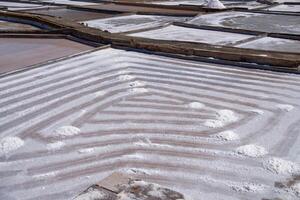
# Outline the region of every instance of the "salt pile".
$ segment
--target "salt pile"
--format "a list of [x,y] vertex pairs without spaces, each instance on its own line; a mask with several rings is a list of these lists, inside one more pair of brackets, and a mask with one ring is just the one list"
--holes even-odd
[[54,135],[57,136],[67,137],[68,136],[78,135],[80,133],[80,129],[76,127],[72,126],[64,126],[60,127],[54,130]]
[[94,152],[94,148],[84,148],[86,149],[82,149],[78,150],[78,154],[79,153],[83,154],[90,153]]
[[276,105],[276,107],[284,111],[288,112],[294,109],[294,106],[287,104],[280,104]]
[[128,74],[124,75],[121,75],[117,78],[122,81],[128,80],[131,80],[135,78],[134,76],[130,75],[126,75]]
[[251,144],[247,145],[241,146],[236,149],[236,152],[243,155],[251,157],[260,157],[266,155],[268,152],[264,149],[266,148],[257,145]]
[[46,179],[47,178],[56,176],[57,172],[53,171],[55,172],[50,172],[42,174],[38,174],[33,176],[34,179]]
[[231,141],[240,139],[239,138],[239,137],[235,132],[228,130],[230,131],[224,131],[219,133],[215,135],[213,135],[213,137],[226,141]]
[[60,141],[57,142],[51,143],[50,142],[47,146],[47,149],[50,150],[56,150],[61,149],[64,145],[65,147],[65,143]]
[[259,109],[253,109],[249,111],[255,113],[259,115],[263,115],[264,113],[264,111]]
[[144,83],[140,81],[132,81],[134,82],[130,82],[129,85],[131,87],[136,87],[145,86],[145,83]]
[[240,185],[234,185],[230,187],[235,191],[240,192],[257,192],[262,191],[265,187],[264,185],[260,184],[249,183],[245,183]]
[[5,155],[20,148],[20,147],[24,145],[24,141],[21,139],[17,137],[6,137],[2,139],[1,138],[0,145],[0,155]]
[[230,123],[234,122],[238,120],[238,118],[233,111],[224,109],[225,110],[219,110],[217,113],[216,119],[214,120],[208,120],[205,122],[205,126],[212,128],[217,128],[222,127]]
[[[122,192],[117,195],[117,200],[137,200],[139,199],[135,198],[135,195],[130,193],[127,193],[123,191],[124,192]],[[79,200],[77,199],[76,199],[74,200]]]
[[199,102],[191,102],[190,104],[189,102],[189,107],[193,109],[202,109],[205,105]]
[[287,174],[291,175],[292,174],[298,173],[300,172],[300,168],[297,164],[290,161],[285,160],[280,158],[271,158],[267,160],[263,163],[264,168],[274,173],[279,174]]
[[75,198],[74,200],[87,200],[102,199],[108,198],[106,194],[103,192],[99,190],[93,188],[89,188],[87,192]]
[[135,93],[145,93],[149,91],[145,88],[132,88],[128,91]]
[[107,93],[104,91],[98,91],[93,94],[97,97],[102,96],[103,96]]
[[224,3],[222,3],[218,0],[210,0],[207,4],[207,6],[205,7],[216,9],[225,9],[226,7],[222,4]]
[[297,184],[294,184],[291,188],[298,197],[300,197],[300,183],[295,183]]

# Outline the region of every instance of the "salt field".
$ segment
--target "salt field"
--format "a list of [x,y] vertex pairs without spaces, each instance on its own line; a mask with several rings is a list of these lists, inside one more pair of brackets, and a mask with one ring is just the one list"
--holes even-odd
[[0,79],[1,113],[1,134],[3,138],[14,137],[23,144],[13,148],[9,145],[2,147],[1,172],[3,176],[0,188],[2,196],[9,190],[11,198],[34,199],[65,199],[74,196],[78,189],[86,186],[114,171],[120,171],[181,191],[187,198],[196,199],[200,195],[206,199],[222,198],[231,199],[238,199],[242,197],[259,199],[265,197],[272,198],[295,199],[297,193],[291,188],[276,188],[273,183],[291,178],[299,169],[298,147],[300,142],[298,135],[299,126],[299,76],[195,62],[112,49],[108,48],[48,65],[19,74]]
[[295,0],[234,1],[230,0],[124,0],[106,1],[82,0],[1,0],[0,6],[0,200],[257,200],[296,200],[300,198],[300,45],[299,2]]

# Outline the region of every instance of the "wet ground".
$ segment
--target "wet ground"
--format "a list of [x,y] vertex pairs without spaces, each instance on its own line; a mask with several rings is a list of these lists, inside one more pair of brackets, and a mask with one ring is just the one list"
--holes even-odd
[[0,31],[15,31],[20,30],[18,31],[27,30],[39,30],[39,28],[29,25],[20,23],[16,23],[7,21],[0,20]]
[[51,8],[53,9],[48,9],[34,10],[28,11],[26,12],[37,14],[52,16],[60,18],[64,18],[73,21],[82,21],[95,19],[99,19],[108,17],[112,17],[114,14],[112,13],[106,12],[91,12],[79,10],[63,8]]
[[61,39],[33,38],[0,38],[0,52],[1,56],[0,63],[0,73],[6,73],[32,65],[47,61],[53,59],[59,58],[70,55],[74,54],[93,48],[76,42],[65,39]]

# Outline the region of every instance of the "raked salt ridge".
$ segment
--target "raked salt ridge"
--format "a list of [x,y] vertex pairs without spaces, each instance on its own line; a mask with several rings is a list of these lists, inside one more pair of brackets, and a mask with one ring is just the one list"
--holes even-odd
[[168,187],[184,194],[186,199],[204,200],[271,199],[277,198],[290,200],[299,198],[299,183],[281,188],[274,183],[284,183],[295,178],[299,174],[300,122],[300,76],[295,74],[280,73],[197,62],[108,48],[39,67],[0,78],[0,152],[0,199],[22,199],[26,200],[43,199],[71,199],[80,191],[116,171],[120,171],[142,179]]

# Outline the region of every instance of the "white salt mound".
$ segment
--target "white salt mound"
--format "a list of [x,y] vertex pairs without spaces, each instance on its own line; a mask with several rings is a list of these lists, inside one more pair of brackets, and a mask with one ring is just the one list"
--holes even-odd
[[135,198],[135,195],[130,193],[126,193],[123,191],[117,195],[117,200],[137,200],[139,199]]
[[145,88],[132,88],[128,91],[135,93],[145,93],[149,91]]
[[295,183],[297,184],[294,184],[291,188],[298,197],[300,197],[300,183]]
[[140,81],[132,81],[134,82],[130,82],[129,85],[131,87],[136,87],[145,86],[145,83]]
[[5,155],[20,148],[20,147],[24,145],[24,141],[21,139],[17,137],[6,137],[2,139],[1,138],[0,145],[0,155]]
[[217,119],[225,123],[229,123],[234,122],[238,120],[238,118],[233,111],[224,109],[224,110],[217,111],[219,112],[217,113],[218,115]]
[[206,121],[204,125],[211,128],[217,128],[222,127],[230,123],[234,122],[238,120],[238,118],[233,111],[224,109],[225,110],[221,110],[217,111],[217,114],[216,119],[212,120],[211,119]]
[[88,200],[103,199],[107,196],[104,192],[100,192],[102,191],[96,189],[90,188],[87,192],[75,198],[74,200]]
[[213,136],[215,137],[225,141],[229,141],[238,140],[239,138],[239,137],[235,132],[231,131],[223,131],[225,132],[221,132]]
[[255,113],[257,114],[262,115],[264,114],[264,111],[259,109],[253,109],[249,111]]
[[98,91],[93,94],[97,97],[102,96],[103,96],[107,93],[104,91]]
[[189,107],[193,109],[202,109],[205,105],[199,102],[191,102],[190,104],[189,102]]
[[124,75],[121,75],[117,78],[122,81],[128,80],[131,80],[135,78],[134,76],[130,75],[126,75],[128,74]]
[[230,187],[235,191],[240,192],[256,192],[254,193],[261,191],[266,187],[260,184],[249,183],[245,183],[240,185],[234,185]]
[[56,150],[61,149],[64,145],[65,147],[65,143],[60,141],[56,142],[47,144],[47,149],[50,150]]
[[72,126],[64,126],[60,127],[54,130],[54,135],[57,136],[62,136],[64,137],[76,135],[80,133],[80,129],[76,127]]
[[222,4],[224,3],[222,3],[218,0],[210,0],[207,5],[208,8],[219,9],[225,9],[226,7]]
[[267,160],[263,163],[264,168],[274,173],[279,174],[287,174],[291,175],[292,174],[298,173],[300,172],[300,168],[297,164],[290,161],[285,160],[280,158],[271,158]]
[[225,124],[221,121],[217,120],[206,120],[205,124],[204,125],[210,128],[217,128],[225,126],[223,125]]
[[241,146],[236,149],[236,152],[243,155],[251,157],[260,157],[266,155],[268,153],[265,148],[257,145],[251,144],[247,145]]
[[47,178],[56,176],[57,172],[48,172],[50,173],[38,174],[33,176],[33,178],[38,179],[47,179]]
[[86,149],[82,149],[78,150],[78,154],[79,153],[83,154],[90,153],[94,152],[94,148],[84,148]]
[[284,111],[288,112],[294,109],[294,106],[287,104],[280,104],[276,105],[276,107]]

